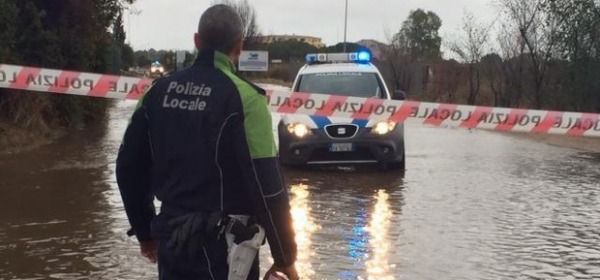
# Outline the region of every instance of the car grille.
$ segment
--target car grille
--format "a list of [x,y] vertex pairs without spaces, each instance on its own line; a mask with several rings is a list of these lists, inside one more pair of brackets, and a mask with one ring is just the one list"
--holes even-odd
[[329,125],[325,127],[325,131],[327,135],[331,138],[336,139],[344,139],[353,138],[356,134],[358,131],[358,125],[352,124],[336,124],[334,125]]

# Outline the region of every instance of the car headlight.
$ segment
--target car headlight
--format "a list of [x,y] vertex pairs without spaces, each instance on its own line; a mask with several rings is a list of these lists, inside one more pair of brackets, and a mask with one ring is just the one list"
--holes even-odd
[[393,131],[396,125],[396,123],[394,122],[379,122],[371,129],[372,133],[379,135],[383,135],[387,134],[392,131]]
[[301,138],[306,137],[306,136],[311,134],[311,132],[310,128],[306,125],[302,123],[290,123],[287,128],[288,128],[289,133],[294,134],[296,137]]

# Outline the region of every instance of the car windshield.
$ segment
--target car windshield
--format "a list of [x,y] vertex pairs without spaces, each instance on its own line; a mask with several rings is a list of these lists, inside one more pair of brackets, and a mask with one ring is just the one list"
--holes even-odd
[[301,75],[298,86],[296,90],[300,92],[326,94],[369,98],[372,97],[382,98],[383,95],[380,81],[376,73],[352,72],[331,72],[329,73],[323,73],[307,74]]

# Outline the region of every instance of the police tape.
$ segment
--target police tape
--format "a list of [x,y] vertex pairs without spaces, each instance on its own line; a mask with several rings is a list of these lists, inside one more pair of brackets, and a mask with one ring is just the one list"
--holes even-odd
[[500,131],[524,132],[546,134],[560,134],[572,136],[600,137],[600,114],[516,109],[432,103],[412,101],[398,101],[329,95],[279,92],[275,91],[271,93],[269,100],[269,106],[272,111],[287,114],[304,114],[308,115],[360,119],[367,119],[371,121],[389,121],[401,123],[409,119],[414,119],[424,124],[437,126],[486,129]]
[[130,77],[109,75],[40,68],[19,66],[4,64],[0,64],[0,87],[16,89],[57,93],[121,99],[137,99],[141,97],[145,91],[152,83],[152,79],[143,79]]
[[[284,114],[304,114],[314,116],[360,119],[367,119],[371,121],[390,121],[400,123],[412,118],[426,125],[486,129],[491,130],[592,137],[600,137],[600,114],[533,110],[432,103],[412,101],[401,101],[319,94],[295,93],[279,89],[269,89],[268,94],[268,106],[271,111]],[[152,83],[151,79],[88,73],[0,64],[0,87],[16,89],[119,99],[139,99]]]

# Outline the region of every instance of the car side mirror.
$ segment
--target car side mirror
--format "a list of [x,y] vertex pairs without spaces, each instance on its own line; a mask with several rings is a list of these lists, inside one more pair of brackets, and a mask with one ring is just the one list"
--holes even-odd
[[404,91],[400,90],[396,90],[393,92],[392,99],[394,100],[398,100],[402,101],[406,99],[406,93]]

